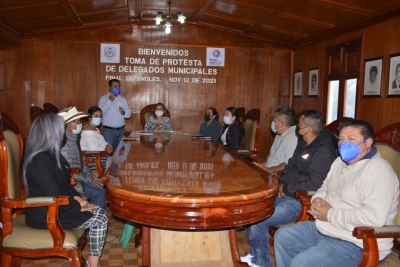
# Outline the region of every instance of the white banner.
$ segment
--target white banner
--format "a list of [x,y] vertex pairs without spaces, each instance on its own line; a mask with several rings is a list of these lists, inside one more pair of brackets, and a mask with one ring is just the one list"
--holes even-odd
[[225,49],[226,48],[207,48],[206,65],[207,66],[213,66],[224,67]]
[[120,63],[120,44],[101,44],[100,55],[100,62],[103,63]]

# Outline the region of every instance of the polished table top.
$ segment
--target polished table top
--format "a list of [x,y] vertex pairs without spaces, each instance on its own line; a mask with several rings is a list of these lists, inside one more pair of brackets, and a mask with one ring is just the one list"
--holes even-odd
[[[275,198],[278,188],[277,182],[267,173],[246,160],[230,154],[222,147],[203,140],[192,140],[192,136],[177,132],[169,134],[164,133],[150,136],[140,136],[140,140],[132,141],[122,141],[114,153],[113,163],[106,174],[110,179],[107,185],[107,190],[111,197],[111,211],[118,216],[149,226],[176,229],[217,229],[233,227],[252,223],[263,219],[272,214]],[[132,133],[131,136],[138,136],[138,133]]]

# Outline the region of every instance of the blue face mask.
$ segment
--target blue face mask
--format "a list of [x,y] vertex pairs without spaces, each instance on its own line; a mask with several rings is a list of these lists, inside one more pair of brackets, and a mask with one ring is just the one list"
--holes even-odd
[[361,153],[365,151],[360,152],[359,145],[365,142],[366,141],[364,141],[359,144],[343,141],[340,144],[338,147],[338,151],[340,156],[343,161],[347,163],[357,158],[357,156]]
[[101,124],[102,120],[102,118],[92,118],[91,123],[93,126],[99,126]]
[[113,88],[111,91],[111,93],[115,95],[116,96],[120,94],[120,88]]

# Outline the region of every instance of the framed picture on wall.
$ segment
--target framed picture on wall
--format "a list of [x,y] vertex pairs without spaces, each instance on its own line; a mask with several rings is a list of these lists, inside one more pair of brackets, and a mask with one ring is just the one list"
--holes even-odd
[[381,95],[381,87],[382,67],[383,57],[379,57],[375,58],[367,59],[365,61],[364,86],[363,97],[380,97]]
[[319,69],[318,68],[314,68],[309,70],[309,91],[308,96],[318,96],[318,73]]
[[302,95],[302,83],[303,71],[296,71],[294,75],[294,96],[301,97]]
[[395,54],[389,55],[390,60],[389,65],[389,70],[388,93],[388,97],[400,97],[400,53]]

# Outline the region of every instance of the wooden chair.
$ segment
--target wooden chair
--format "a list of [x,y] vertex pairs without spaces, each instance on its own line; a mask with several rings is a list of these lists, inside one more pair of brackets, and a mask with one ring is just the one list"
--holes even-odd
[[58,113],[59,111],[59,109],[57,107],[50,103],[44,103],[43,106],[45,112],[48,113]]
[[31,125],[35,119],[39,116],[47,112],[44,111],[44,110],[39,107],[32,105],[29,109],[30,115],[30,119]]
[[[23,199],[23,187],[20,178],[21,161],[23,148],[22,137],[14,122],[7,116],[0,111],[0,195],[1,211],[0,218],[3,225],[1,229],[1,248],[2,262],[1,266],[21,266],[21,258],[63,257],[68,259],[72,267],[79,267],[83,261],[81,251],[86,243],[85,229],[69,230],[64,230],[58,222],[58,210],[60,205],[68,205],[69,201],[69,197],[40,197]],[[45,207],[44,206],[48,207],[47,223],[48,229],[36,229],[28,227],[25,223],[25,216],[23,212],[25,208]]]
[[[140,121],[143,128],[144,128],[145,124],[145,123],[149,117],[154,116],[155,110],[155,108],[156,104],[151,104],[146,106],[141,110],[140,115]],[[168,109],[166,109],[166,116],[169,118],[171,118],[170,113]]]
[[[364,252],[361,260],[358,265],[358,267],[370,267],[381,266],[388,267],[400,266],[400,256],[399,252],[400,248],[400,204],[394,221],[394,225],[379,227],[355,227],[353,231],[353,236],[363,240]],[[375,145],[382,157],[388,161],[396,173],[400,180],[400,123],[395,123],[375,132]],[[302,207],[301,212],[295,222],[307,220],[313,218],[307,214],[311,203],[311,198],[314,192],[297,191],[295,196],[301,198]],[[392,253],[388,255],[386,259],[381,263],[379,263],[379,254],[377,242],[377,238],[394,238],[394,248]],[[271,249],[273,246],[273,237],[275,232],[278,228],[274,226],[269,228],[270,238],[269,242]],[[285,224],[278,227],[286,226]]]
[[95,163],[95,168],[91,168],[91,172],[97,177],[102,178],[103,176],[105,171],[102,162],[102,157],[107,155],[107,151],[81,151],[83,158],[86,163]]
[[259,142],[259,135],[260,113],[260,109],[251,109],[243,118],[243,122],[244,120],[243,126],[245,131],[245,135],[243,141],[242,149],[237,151],[237,153],[245,156],[245,157],[253,162],[257,161],[258,148]]
[[347,121],[351,119],[352,118],[347,117],[343,117],[341,118],[336,120],[331,122],[331,123],[325,126],[325,128],[329,130],[334,134],[336,135],[334,136],[338,136],[338,129],[340,125],[341,122],[343,121]]
[[245,112],[245,108],[243,107],[239,107],[237,108],[238,116],[239,118],[241,123],[243,124],[244,122],[244,117],[246,113]]

